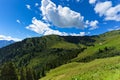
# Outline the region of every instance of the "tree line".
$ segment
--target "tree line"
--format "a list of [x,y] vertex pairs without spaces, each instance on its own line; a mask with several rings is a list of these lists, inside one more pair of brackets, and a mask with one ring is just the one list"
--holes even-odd
[[[23,61],[19,63],[13,63],[13,61],[5,63],[1,68],[0,71],[1,69],[0,76],[0,80],[37,80],[46,75],[44,74],[49,71],[49,70],[57,67],[63,64],[65,64],[69,62],[70,62],[70,60],[77,56],[80,52],[81,52],[86,48],[76,49],[68,49],[52,48],[54,49],[49,49],[45,51],[47,52],[44,52],[44,57],[47,56],[48,56],[51,58],[47,60],[47,59],[40,64],[36,64],[38,65],[32,68],[26,67],[29,66],[24,64],[28,63],[29,65],[29,62],[33,57],[35,55],[29,54],[28,57],[25,57],[26,61],[23,60],[25,59],[22,59]],[[31,64],[30,66],[32,67]]]
[[[18,68],[16,68],[15,64],[12,62],[7,62],[9,63],[5,63],[2,67],[0,73],[0,80],[37,80],[40,78],[40,74],[39,76],[36,71],[34,69],[26,67]],[[45,74],[42,75],[44,76]],[[41,72],[43,73],[45,72]]]

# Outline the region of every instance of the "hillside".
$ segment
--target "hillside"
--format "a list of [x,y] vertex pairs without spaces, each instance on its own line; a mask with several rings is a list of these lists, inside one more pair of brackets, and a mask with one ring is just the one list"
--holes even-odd
[[[114,31],[108,32],[104,34],[98,35],[100,36],[93,38],[96,40],[94,44],[94,46],[88,46],[87,49],[82,52],[75,58],[71,60],[71,63],[67,64],[64,65],[50,71],[47,75],[47,76],[39,80],[42,80],[74,80],[96,80],[97,77],[97,80],[119,80],[120,76],[120,65],[119,63],[120,59],[119,54],[120,56],[120,30],[116,31]],[[114,56],[119,56],[117,57],[112,57]],[[112,58],[107,58],[110,57]],[[99,59],[102,58],[104,59]],[[110,76],[113,75],[115,76]]]
[[[45,76],[45,73],[48,73],[49,71],[49,70],[53,69],[62,65],[64,66],[64,65],[69,63],[72,64],[81,64],[82,61],[82,64],[86,64],[87,61],[89,65],[95,62],[92,60],[103,58],[113,57],[120,56],[120,30],[116,31],[113,31],[105,33],[100,35],[94,36],[82,36],[84,37],[78,36],[62,36],[52,35],[40,37],[29,38],[22,40],[24,41],[17,42],[13,44],[7,46],[0,49],[0,63],[1,67],[2,67],[4,63],[11,62],[13,62],[16,66],[19,72],[20,71],[25,67],[26,68],[31,68],[35,71],[39,78]],[[77,65],[73,68],[76,68],[77,70]],[[17,73],[20,74],[20,72]],[[58,73],[54,74],[57,75],[57,74]],[[49,75],[49,74],[47,75],[48,77]],[[92,61],[94,62],[89,62]],[[69,70],[69,65],[68,67]],[[37,78],[36,80],[38,80]],[[79,63],[76,63],[77,62]],[[112,63],[111,64],[112,66]],[[86,66],[87,68],[87,65]],[[51,73],[52,75],[52,72]]]
[[43,78],[39,80],[119,80],[120,78],[120,56],[116,57],[114,57],[102,59],[97,59],[93,61],[87,63],[83,63],[73,62],[59,67],[50,71],[46,76],[47,77],[43,77]]
[[0,61],[3,62],[7,60],[11,60],[15,61],[13,60],[17,61],[17,59],[20,60],[20,58],[27,57],[29,55],[33,55],[38,57],[38,55],[42,55],[43,52],[45,53],[44,55],[49,55],[48,54],[49,51],[46,50],[53,50],[53,51],[57,49],[71,50],[74,49],[81,49],[87,46],[90,46],[94,44],[95,40],[93,39],[91,38],[93,37],[80,37],[75,36],[69,37],[71,36],[67,36],[63,37],[65,36],[50,35],[50,36],[39,37],[33,38],[29,38],[24,40],[20,42],[15,43],[6,47],[0,49],[0,57],[1,57]]
[[[120,78],[120,60],[120,41],[120,30],[116,31],[113,31],[102,34],[97,37],[93,38],[96,40],[93,46],[87,46],[87,49],[80,53],[77,57],[72,59],[71,62],[72,63],[67,64],[52,70],[47,74],[47,76],[39,80],[42,80],[74,80],[97,80],[119,80]],[[112,57],[114,56],[119,56],[117,57]],[[110,57],[112,58],[107,58]],[[102,58],[104,59],[99,59]]]
[[[24,67],[28,67],[32,68],[38,72],[40,77],[43,74],[41,73],[44,68],[44,72],[46,72],[51,69],[66,63],[70,62],[70,60],[74,58],[81,52],[85,49],[87,45],[94,45],[92,44],[96,41],[89,37],[81,37],[77,36],[71,37],[68,36],[68,37],[54,35],[50,35],[48,36],[41,37],[29,38],[24,40],[20,42],[15,43],[6,47],[0,49],[0,62],[1,66],[5,63],[10,61],[14,62],[17,67],[19,68]],[[70,40],[73,39],[72,41]],[[75,40],[78,39],[77,41]]]
[[86,47],[88,48],[76,57],[77,58],[72,59],[72,61],[77,61],[77,62],[81,61],[79,62],[83,61],[84,62],[100,58],[110,57],[120,55],[120,30],[116,31],[114,31],[108,32],[104,34],[102,34],[98,37],[100,38],[96,38],[96,43],[95,41],[94,46]]

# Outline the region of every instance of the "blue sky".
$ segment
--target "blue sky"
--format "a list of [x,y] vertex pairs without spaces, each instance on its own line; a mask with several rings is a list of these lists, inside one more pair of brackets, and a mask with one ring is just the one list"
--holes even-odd
[[0,40],[16,40],[16,41],[29,37],[33,37],[47,35],[54,34],[66,36],[67,35],[75,36],[94,35],[100,34],[105,32],[108,31],[120,29],[120,0],[10,0],[12,1],[4,0],[0,0]]

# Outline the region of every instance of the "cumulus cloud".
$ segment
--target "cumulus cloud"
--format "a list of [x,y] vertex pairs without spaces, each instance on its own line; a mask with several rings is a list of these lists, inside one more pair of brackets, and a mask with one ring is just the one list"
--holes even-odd
[[50,0],[43,0],[41,1],[41,5],[40,9],[42,12],[43,18],[44,20],[49,22],[58,27],[65,28],[69,28],[73,27],[78,28],[84,28],[84,18],[85,17],[81,16],[81,14],[72,10],[68,7],[62,7],[61,5],[55,6],[57,5]]
[[107,10],[110,8],[111,8],[112,4],[112,2],[111,1],[108,1],[104,2],[100,2],[96,4],[95,9],[94,7],[95,12],[99,14],[99,16],[101,16],[105,15]]
[[51,24],[57,27],[64,28],[73,28],[71,27],[80,28],[84,28],[84,18],[85,17],[81,16],[81,14],[72,10],[68,7],[62,7],[61,5],[55,6],[57,5],[50,0],[42,0],[41,3],[41,5],[40,9],[42,13],[43,19],[41,20],[39,20],[34,17],[32,20],[32,24],[28,25],[26,28],[39,34],[44,35],[49,35],[53,34],[57,35],[66,36],[70,35],[71,36],[83,36],[87,34],[85,32],[81,32],[77,34],[78,33],[72,33],[62,32],[58,30],[55,30],[51,28]]
[[30,5],[26,5],[27,9],[29,9],[30,11],[31,7]]
[[26,28],[34,31],[40,34],[42,34],[49,29],[47,24],[43,23],[42,21],[38,20],[35,18],[32,19],[32,24],[27,27]]
[[89,0],[89,3],[92,4],[96,3],[96,0]]
[[87,24],[85,25],[90,27],[89,30],[93,30],[98,28],[98,26],[99,22],[96,20],[92,21],[88,21],[87,19],[86,23]]
[[49,24],[42,22],[44,21],[38,20],[35,18],[32,19],[32,24],[31,24],[28,26],[26,28],[33,31],[42,35],[51,35],[52,34],[65,36],[69,35],[74,36],[84,36],[85,34],[85,32],[80,32],[79,34],[73,33],[59,32],[61,31],[51,29],[49,25]]
[[111,20],[120,21],[120,4],[114,7],[111,7],[111,8],[107,10],[105,16],[106,16],[105,20]]
[[90,30],[92,30],[98,28],[97,24],[100,23],[96,20],[94,21],[92,21],[88,24],[91,26]]
[[94,7],[95,12],[99,14],[99,16],[104,16],[105,18],[105,20],[109,20],[120,21],[120,4],[119,4],[115,6],[113,6],[111,1],[107,1],[103,2],[100,2],[96,4],[95,9]]
[[21,41],[21,39],[11,37],[11,36],[0,35],[0,40],[8,40],[8,41],[12,40],[17,41]]
[[38,20],[35,18],[32,19],[32,24],[26,27],[28,29],[36,32],[37,33],[44,35],[49,35],[53,34],[60,35],[66,35],[66,33],[65,32],[61,32],[57,30],[54,30],[49,27],[49,24],[47,24],[41,21],[42,20]]

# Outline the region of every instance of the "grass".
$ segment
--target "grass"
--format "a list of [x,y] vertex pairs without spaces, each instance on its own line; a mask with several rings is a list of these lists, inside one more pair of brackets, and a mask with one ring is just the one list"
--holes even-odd
[[48,73],[47,72],[47,76],[42,78],[42,79],[39,80],[120,80],[120,56],[117,57],[114,57],[102,59],[97,59],[93,61],[86,63],[80,63],[74,62],[64,65],[52,70]]
[[79,48],[76,44],[63,41],[62,42],[58,42],[58,43],[53,45],[51,48],[59,48],[70,49],[74,49],[72,48],[76,49]]
[[75,62],[73,61],[79,61],[84,58],[89,56],[93,56],[99,49],[102,49],[106,47],[115,47],[116,52],[117,51],[120,51],[120,35],[114,35],[116,36],[112,36],[108,38],[104,38],[101,40],[106,39],[104,41],[98,40],[95,44],[95,46],[88,47],[86,50],[81,53],[75,58],[71,60],[71,61]]
[[120,80],[120,56],[119,54],[114,57],[109,58],[97,59],[97,56],[94,61],[94,58],[93,61],[85,63],[77,62],[89,56],[94,56],[99,49],[104,49],[106,47],[114,47],[114,50],[112,51],[113,50],[109,50],[113,52],[115,51],[120,51],[120,34],[119,36],[120,31],[116,31],[111,33],[109,33],[109,32],[99,36],[99,38],[96,38],[96,42],[93,44],[96,46],[93,46],[87,47],[87,49],[81,53],[75,58],[71,60],[72,62],[68,64],[66,64],[50,71],[51,72],[47,73],[47,76],[39,80]]

